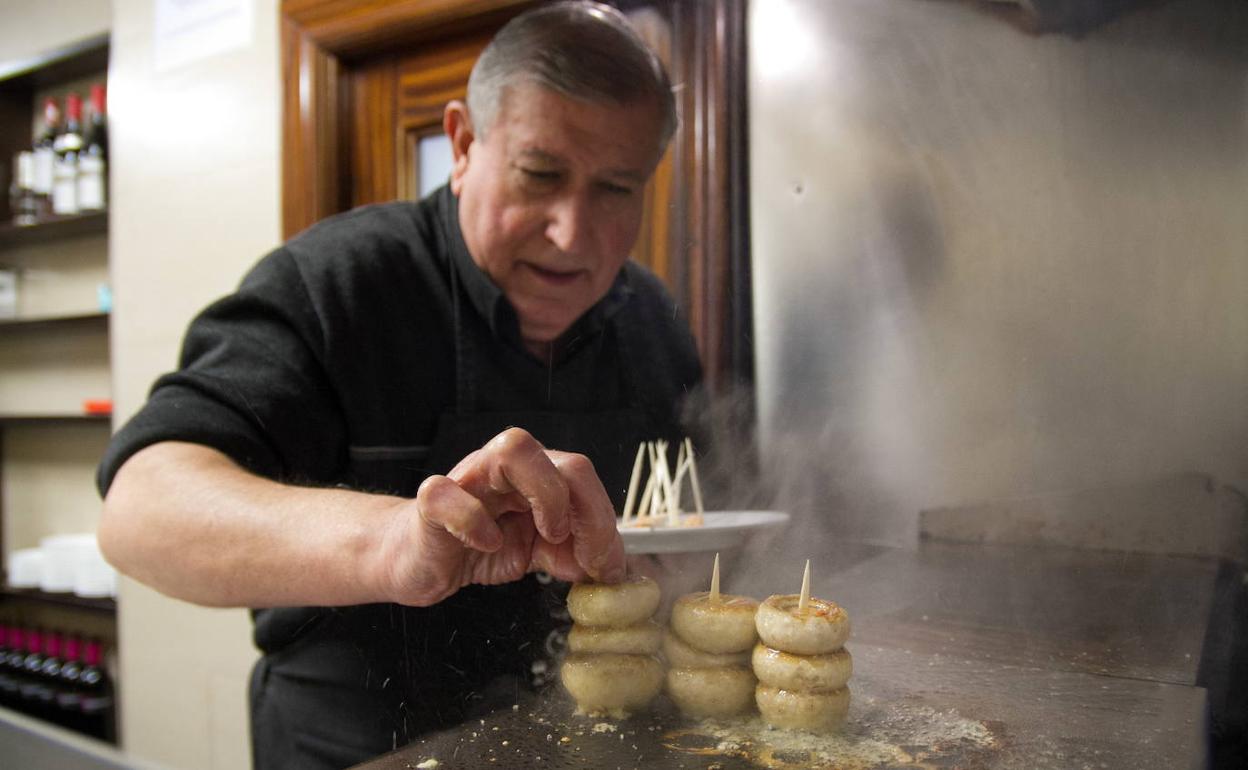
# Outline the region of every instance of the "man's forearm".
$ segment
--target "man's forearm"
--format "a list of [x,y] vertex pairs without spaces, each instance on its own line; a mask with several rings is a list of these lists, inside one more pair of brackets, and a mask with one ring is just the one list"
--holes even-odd
[[288,486],[253,475],[216,450],[193,444],[169,442],[150,446],[131,457],[119,471],[107,495],[99,529],[101,549],[118,570],[170,596],[203,605],[250,607],[359,604],[386,600],[379,545],[401,499],[336,489],[319,489]]

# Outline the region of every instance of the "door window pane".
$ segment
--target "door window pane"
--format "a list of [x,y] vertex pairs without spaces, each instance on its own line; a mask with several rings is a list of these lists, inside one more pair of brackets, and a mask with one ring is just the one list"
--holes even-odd
[[422,198],[448,181],[452,165],[452,156],[450,140],[444,133],[421,136],[417,142],[418,197]]

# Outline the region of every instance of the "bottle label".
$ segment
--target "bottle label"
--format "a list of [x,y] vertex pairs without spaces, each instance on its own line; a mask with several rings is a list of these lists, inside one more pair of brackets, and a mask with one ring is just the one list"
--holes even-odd
[[78,133],[63,133],[56,138],[53,143],[53,150],[58,153],[78,152],[83,146],[83,139]]
[[105,163],[102,158],[91,156],[84,156],[79,159],[77,199],[77,206],[80,211],[97,211],[105,208]]
[[77,190],[77,165],[74,161],[58,160],[54,169],[54,181],[52,191],[52,208],[54,213],[60,215],[70,215],[78,213]]
[[80,701],[80,707],[83,712],[90,713],[98,713],[109,709],[112,705],[112,698],[109,696],[83,696]]
[[34,150],[34,174],[32,189],[37,193],[43,195],[51,195],[53,184],[53,173],[55,154],[51,147],[42,147]]
[[[18,300],[17,293],[17,274],[14,270],[0,269],[0,318],[11,318],[16,316]],[[7,657],[1,662],[8,665]]]

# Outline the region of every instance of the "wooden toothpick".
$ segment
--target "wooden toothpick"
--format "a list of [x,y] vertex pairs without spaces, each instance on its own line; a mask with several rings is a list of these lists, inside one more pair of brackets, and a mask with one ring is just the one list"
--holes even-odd
[[704,512],[702,497],[698,478],[696,461],[694,455],[692,444],[690,439],[686,436],[685,441],[687,462],[689,463],[689,469],[695,505],[696,513],[700,518]]
[[655,485],[655,474],[649,474],[638,504],[637,517],[640,520],[648,516],[652,515],[653,494]]
[[[690,471],[693,461],[691,443],[686,439],[679,444],[680,450],[676,466],[673,483],[676,492],[678,508],[683,501],[685,480]],[[696,499],[694,508],[696,512]],[[689,486],[694,486],[691,481]]]
[[717,552],[714,561],[709,597],[710,603],[720,603],[720,576],[719,555]]
[[805,613],[809,604],[810,594],[810,560],[807,558],[798,606],[798,613]]
[[622,519],[623,523],[628,523],[636,496],[643,460],[645,446],[644,442],[639,445],[632,471],[622,514]]
[[656,519],[664,515],[663,505],[663,494],[662,477],[659,468],[658,446],[659,442],[647,442],[647,449],[650,466],[650,498],[649,508],[651,517]]
[[657,444],[657,463],[656,467],[659,477],[659,485],[662,491],[662,497],[667,514],[668,525],[674,527],[679,525],[679,511],[672,483],[667,457],[668,443],[660,440]]

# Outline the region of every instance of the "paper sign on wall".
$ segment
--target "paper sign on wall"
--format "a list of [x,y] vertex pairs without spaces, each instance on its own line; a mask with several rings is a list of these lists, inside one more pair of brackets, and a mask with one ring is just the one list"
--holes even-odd
[[157,71],[167,70],[249,44],[252,36],[252,0],[155,0],[154,66]]

